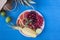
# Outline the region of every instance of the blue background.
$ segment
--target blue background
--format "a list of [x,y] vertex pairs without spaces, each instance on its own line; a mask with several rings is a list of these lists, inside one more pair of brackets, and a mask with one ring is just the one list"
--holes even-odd
[[[40,13],[44,16],[45,20],[45,27],[42,33],[40,34],[42,35],[37,36],[39,37],[33,38],[28,38],[23,36],[18,32],[20,31],[15,30],[8,26],[9,25],[5,22],[5,18],[7,17],[2,17],[0,14],[0,40],[60,40],[60,0],[33,0],[37,2],[35,3],[37,4],[33,5],[35,9],[36,10],[40,12],[42,12]],[[7,11],[6,14],[12,17],[12,21],[10,22],[13,22],[15,25],[18,15],[25,10],[30,9],[32,8],[25,6],[23,6],[18,4],[18,7],[14,10],[10,12]],[[18,10],[18,11],[17,12],[17,10]],[[14,12],[16,13],[13,13]]]

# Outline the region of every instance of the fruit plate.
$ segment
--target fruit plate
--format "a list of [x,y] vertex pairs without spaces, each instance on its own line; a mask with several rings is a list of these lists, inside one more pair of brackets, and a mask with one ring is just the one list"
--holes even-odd
[[[42,26],[39,28],[41,28],[41,32],[38,34],[37,35],[41,34],[41,33],[43,30],[45,25],[45,21],[43,15],[39,12],[35,10],[26,10],[20,14],[17,19],[16,23],[18,26],[20,22],[19,21],[19,20],[21,16],[22,15],[26,12],[34,11],[39,14],[42,18],[43,19]],[[27,37],[31,37],[27,35],[24,34],[24,32],[23,34],[21,30],[18,31],[23,35]],[[40,24],[39,23],[39,25],[40,25]]]

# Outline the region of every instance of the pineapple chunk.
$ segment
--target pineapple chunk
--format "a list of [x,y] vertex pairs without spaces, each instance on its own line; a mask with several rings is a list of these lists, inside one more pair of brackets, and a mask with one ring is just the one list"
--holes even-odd
[[22,29],[22,31],[24,34],[34,38],[37,36],[36,32],[29,28],[26,27]]
[[27,27],[22,28],[18,26],[14,26],[14,29],[19,30],[21,33],[21,30],[24,35],[28,35],[30,37],[35,38],[37,35],[37,33],[33,30]]

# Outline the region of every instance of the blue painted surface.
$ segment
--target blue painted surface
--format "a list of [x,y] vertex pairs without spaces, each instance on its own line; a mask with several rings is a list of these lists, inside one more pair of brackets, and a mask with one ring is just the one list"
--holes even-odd
[[[45,19],[45,28],[41,34],[42,35],[37,36],[39,37],[33,38],[29,38],[25,37],[18,32],[18,31],[13,29],[8,26],[8,24],[6,24],[5,19],[5,18],[0,15],[0,40],[60,40],[60,0],[33,0],[36,1],[37,4],[33,5],[35,9],[36,10],[40,12],[41,12]],[[18,15],[25,10],[30,9],[32,8],[26,6],[18,5],[18,7],[14,10],[11,12],[6,12],[7,14],[8,15],[12,17],[12,21],[15,25]],[[15,11],[16,11],[18,12],[12,13]],[[19,11],[17,11],[17,10],[18,10]]]

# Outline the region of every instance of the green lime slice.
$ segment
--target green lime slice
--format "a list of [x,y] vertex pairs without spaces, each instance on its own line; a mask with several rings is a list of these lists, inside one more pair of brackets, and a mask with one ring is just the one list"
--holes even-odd
[[6,23],[9,23],[11,21],[11,17],[7,17],[6,19]]
[[39,34],[43,31],[39,28],[37,28],[36,31],[37,34]]
[[6,15],[6,14],[3,10],[1,13],[1,16],[5,17]]

